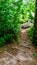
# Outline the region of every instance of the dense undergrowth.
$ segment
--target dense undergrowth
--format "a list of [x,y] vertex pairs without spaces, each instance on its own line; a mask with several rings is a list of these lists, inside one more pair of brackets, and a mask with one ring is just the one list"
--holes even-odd
[[28,29],[29,37],[32,42],[33,38],[33,35],[34,27],[33,26]]
[[[16,12],[16,9],[14,8],[15,5],[13,3],[12,1],[9,0],[9,1],[8,0],[2,0],[0,1],[0,46],[4,45],[5,43],[8,43],[8,42],[13,42],[14,39],[16,41],[18,40],[19,32],[20,32],[20,28],[19,28],[18,19],[17,19],[17,13],[18,11]],[[14,5],[14,6],[11,5]],[[19,6],[18,7],[19,7]],[[16,13],[15,13],[16,12]]]
[[[20,28],[19,24],[25,22],[29,19],[34,19],[34,14],[35,8],[34,10],[35,6],[34,4],[35,4],[34,0],[33,1],[31,0],[28,2],[23,2],[23,0],[0,0],[0,46],[5,45],[3,44],[7,43],[15,41],[13,40],[18,41],[19,36],[20,32]],[[30,32],[30,37],[32,37],[32,32]],[[33,2],[34,2],[34,3],[33,4]]]
[[[32,43],[35,47],[36,49],[37,47],[37,42],[35,38],[35,40],[33,39],[34,35],[33,33],[36,32],[34,30],[34,26],[32,26],[32,27],[28,29],[28,32],[30,41],[32,41]],[[35,43],[34,44],[34,42],[35,42]]]

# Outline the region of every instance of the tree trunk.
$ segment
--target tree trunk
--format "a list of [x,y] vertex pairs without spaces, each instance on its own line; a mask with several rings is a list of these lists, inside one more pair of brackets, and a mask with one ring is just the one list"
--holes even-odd
[[36,3],[35,7],[35,14],[34,25],[34,29],[33,38],[33,42],[34,46],[37,46],[37,0],[36,1],[35,5]]

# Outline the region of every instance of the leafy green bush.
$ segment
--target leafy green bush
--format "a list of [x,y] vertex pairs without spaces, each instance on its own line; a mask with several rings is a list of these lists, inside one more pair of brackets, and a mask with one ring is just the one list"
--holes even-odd
[[[4,45],[6,43],[14,41],[13,40],[17,41],[18,39],[19,34],[20,30],[18,22],[18,16],[19,15],[17,9],[18,9],[19,5],[16,5],[17,7],[16,9],[15,7],[16,2],[15,4],[14,1],[10,0],[0,0],[0,46]],[[17,15],[17,14],[18,14],[18,15]]]
[[4,45],[5,44],[5,40],[2,36],[2,38],[0,38],[0,46]]
[[22,4],[20,11],[20,23],[25,23],[23,22],[29,21],[29,19],[33,20],[34,19],[35,9],[35,0],[27,0],[29,1],[24,1]]
[[36,57],[37,57],[37,52],[33,53],[33,56]]
[[33,39],[33,29],[34,31],[33,25],[32,27],[28,29],[29,37],[32,42]]
[[36,49],[37,47],[37,41],[35,37],[34,36],[35,30],[34,32],[35,27],[33,26],[28,30],[29,38],[32,42],[32,43],[35,47]]

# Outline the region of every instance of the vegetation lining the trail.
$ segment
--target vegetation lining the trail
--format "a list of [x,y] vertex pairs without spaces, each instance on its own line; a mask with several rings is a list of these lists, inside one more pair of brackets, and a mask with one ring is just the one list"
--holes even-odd
[[[18,21],[19,23],[18,15],[19,17],[19,12],[22,2],[22,0],[18,0],[18,2],[17,2],[10,0],[0,0],[0,46],[4,45],[6,43],[14,41],[13,40],[17,41],[18,39],[19,33],[20,31],[19,24]],[[19,5],[19,3],[20,3],[20,4]]]
[[[29,19],[33,20],[34,19],[35,5],[35,1],[34,0],[26,1],[23,2],[23,0],[0,0],[0,46],[4,45],[6,43],[14,41],[12,40],[18,41],[18,39],[20,31],[20,25],[19,27],[20,22],[25,22],[29,20]],[[33,2],[34,2],[34,3],[33,4]]]
[[28,29],[28,31],[29,37],[32,42],[33,38],[33,35],[34,27],[32,25],[32,27]]
[[37,52],[33,53],[33,56],[36,57],[37,57]]

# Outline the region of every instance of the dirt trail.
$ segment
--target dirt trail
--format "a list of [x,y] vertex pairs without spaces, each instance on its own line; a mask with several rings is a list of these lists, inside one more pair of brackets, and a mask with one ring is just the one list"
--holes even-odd
[[35,53],[35,48],[29,44],[31,44],[31,43],[29,39],[27,31],[29,29],[21,29],[21,40],[20,44],[13,43],[6,45],[0,49],[0,65],[37,65],[37,61],[36,63],[37,59],[37,58],[33,57],[32,53],[33,54],[34,51]]

